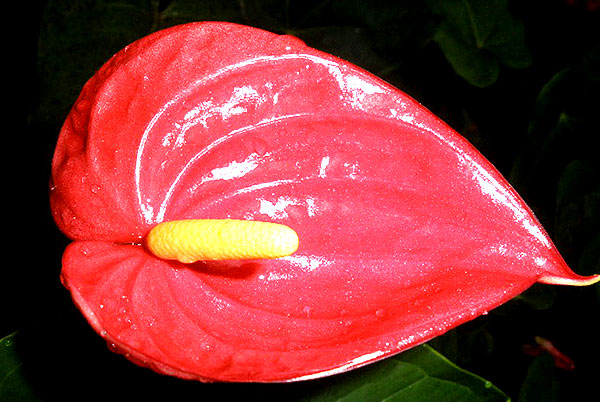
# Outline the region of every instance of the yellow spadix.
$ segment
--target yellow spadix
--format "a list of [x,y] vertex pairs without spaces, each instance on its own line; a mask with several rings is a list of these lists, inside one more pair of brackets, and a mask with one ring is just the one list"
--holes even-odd
[[298,249],[299,241],[297,233],[288,226],[271,222],[225,219],[190,219],[164,222],[154,227],[146,237],[146,246],[153,254],[162,259],[177,260],[183,263],[191,263],[203,260],[271,259],[292,255]]

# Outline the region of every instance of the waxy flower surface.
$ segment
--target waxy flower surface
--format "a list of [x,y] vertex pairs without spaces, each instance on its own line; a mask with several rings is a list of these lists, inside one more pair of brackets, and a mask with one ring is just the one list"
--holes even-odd
[[[134,42],[111,58],[85,85],[62,128],[53,161],[50,205],[59,228],[73,240],[64,253],[62,280],[88,321],[113,349],[137,363],[162,373],[205,381],[287,381],[314,378],[341,372],[396,354],[489,311],[536,283],[584,285],[598,281],[600,277],[581,277],[570,271],[531,211],[495,168],[465,140],[411,97],[354,65],[308,47],[298,39],[230,23],[191,23],[160,31]],[[293,254],[273,258],[209,259],[187,263],[155,256],[145,240],[157,224],[190,219],[209,219],[270,222],[283,225],[298,235]],[[210,243],[228,248],[229,237]]]

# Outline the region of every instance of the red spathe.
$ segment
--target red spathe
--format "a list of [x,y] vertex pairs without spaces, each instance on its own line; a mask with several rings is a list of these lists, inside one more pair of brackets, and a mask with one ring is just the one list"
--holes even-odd
[[[422,343],[507,301],[536,282],[578,284],[596,280],[572,274],[529,209],[497,171],[471,145],[409,96],[353,65],[305,46],[299,39],[229,23],[194,23],[167,29],[143,38],[119,52],[85,85],[61,131],[53,163],[51,205],[57,224],[73,241],[63,257],[63,282],[90,323],[115,349],[137,363],[163,373],[208,381],[286,381],[319,377],[361,366]],[[271,221],[288,225],[298,233],[301,245],[295,255],[275,260],[204,262],[186,265],[153,257],[141,244],[146,233],[158,222],[188,218],[233,218]]]

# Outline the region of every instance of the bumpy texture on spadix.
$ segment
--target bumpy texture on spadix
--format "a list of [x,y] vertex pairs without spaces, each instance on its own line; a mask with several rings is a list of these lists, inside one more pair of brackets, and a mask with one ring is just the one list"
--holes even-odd
[[187,219],[160,223],[151,230],[146,237],[146,246],[158,258],[177,260],[184,263],[190,263],[206,260],[215,260],[280,258],[293,254],[298,248],[299,239],[295,231],[287,226],[270,222],[227,219]]
[[[300,40],[244,26],[222,23],[193,23],[157,32],[128,46],[108,61],[86,84],[62,128],[53,162],[51,200],[54,217],[61,230],[74,240],[64,253],[62,279],[90,324],[117,351],[137,363],[162,373],[207,381],[285,381],[314,378],[348,370],[391,355],[428,340],[503,303],[535,283],[589,284],[600,278],[577,276],[569,269],[529,209],[496,170],[471,145],[409,96],[353,65],[305,46]],[[285,224],[296,231],[301,242],[296,253],[283,258],[182,263],[156,257],[143,246],[146,234],[160,222],[197,218],[254,220]]]

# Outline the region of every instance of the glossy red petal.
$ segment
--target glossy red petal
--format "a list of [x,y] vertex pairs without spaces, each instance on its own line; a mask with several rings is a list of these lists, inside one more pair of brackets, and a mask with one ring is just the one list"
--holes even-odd
[[[239,381],[282,381],[312,378],[347,370],[407,349],[499,305],[538,281],[549,283],[586,284],[600,279],[572,274],[529,209],[496,170],[470,144],[407,95],[354,66],[305,46],[296,39],[223,22],[178,26],[143,38],[116,55],[86,85],[61,131],[53,165],[52,207],[58,224],[75,241],[64,254],[63,279],[86,318],[107,341],[133,361],[167,374],[204,380]],[[295,255],[275,260],[181,264],[162,261],[148,254],[139,243],[150,227],[159,222],[187,218],[234,218],[276,221],[296,229],[301,245]]]
[[[112,349],[132,360],[160,372],[185,378],[227,381],[280,381],[323,376],[362,365],[406,349],[486,311],[490,302],[498,303],[523,290],[528,283],[526,278],[508,273],[500,279],[493,273],[485,272],[466,278],[461,289],[455,286],[456,270],[448,269],[436,278],[436,283],[414,279],[408,284],[399,283],[385,265],[364,274],[369,280],[351,280],[357,273],[339,272],[348,261],[334,261],[325,269],[315,270],[314,275],[292,272],[286,261],[277,261],[267,266],[261,261],[241,263],[236,271],[225,271],[221,263],[196,264],[193,268],[170,263],[149,256],[142,247],[111,244],[107,242],[74,242],[65,253],[63,279],[78,306],[98,333],[106,339]],[[479,281],[494,282],[497,286],[480,286]],[[259,290],[259,295],[249,295],[249,287]],[[285,295],[275,294],[277,290],[290,292]]]

